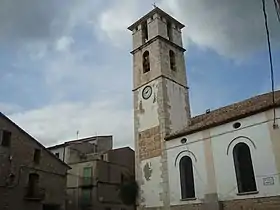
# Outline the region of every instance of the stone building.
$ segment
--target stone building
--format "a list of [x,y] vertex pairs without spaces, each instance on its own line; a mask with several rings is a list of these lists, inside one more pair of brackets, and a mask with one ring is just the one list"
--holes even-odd
[[66,179],[69,166],[59,159],[49,151],[35,139],[18,126],[2,113],[0,113],[0,195],[0,210],[65,210],[66,192]]
[[208,209],[223,210],[244,209],[265,210],[280,209],[280,185],[279,181],[280,167],[280,131],[279,127],[280,119],[280,91],[260,95],[213,111],[209,110],[204,114],[197,116],[192,116],[190,112],[189,95],[189,89],[187,84],[183,44],[181,31],[184,25],[160,9],[156,7],[129,27],[132,32],[133,40],[133,78],[135,147],[136,163],[136,176],[141,189],[141,196],[139,200],[139,209]]
[[108,151],[112,149],[113,145],[113,136],[109,135],[107,136],[94,136],[86,138],[68,141],[64,143],[53,146],[48,148],[49,150],[59,158],[66,163],[72,162],[71,161],[71,159],[76,158],[78,158],[76,156],[80,153],[77,151],[81,150],[84,153],[98,153],[100,154],[106,151]]
[[112,136],[96,136],[94,137],[67,142],[63,144],[50,147],[49,150],[61,158],[65,157],[64,160],[72,169],[68,171],[67,182],[67,194],[68,198],[67,205],[67,210],[81,210],[85,209],[112,210],[131,210],[135,208],[132,206],[127,206],[122,203],[119,197],[119,186],[126,177],[134,176],[135,155],[133,150],[128,147],[113,149],[112,146]]

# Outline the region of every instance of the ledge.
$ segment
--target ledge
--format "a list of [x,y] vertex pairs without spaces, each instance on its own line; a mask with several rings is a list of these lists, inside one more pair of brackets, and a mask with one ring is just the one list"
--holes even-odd
[[193,201],[198,199],[195,197],[193,198],[189,198],[179,199],[182,201]]
[[254,194],[258,194],[260,192],[258,191],[249,191],[251,192],[247,192],[237,193],[238,196],[250,195]]

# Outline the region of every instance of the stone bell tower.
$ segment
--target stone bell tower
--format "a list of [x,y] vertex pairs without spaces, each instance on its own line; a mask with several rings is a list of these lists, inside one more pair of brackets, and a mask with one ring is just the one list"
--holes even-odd
[[136,161],[136,177],[141,189],[141,197],[139,200],[139,209],[146,209],[158,207],[168,209],[170,205],[170,200],[168,179],[167,158],[164,137],[168,134],[186,127],[190,116],[190,112],[188,90],[186,76],[184,54],[185,50],[182,45],[182,38],[181,29],[185,26],[157,7],[151,11],[133,24],[128,29],[132,31],[133,41],[133,73],[134,117],[135,147]]

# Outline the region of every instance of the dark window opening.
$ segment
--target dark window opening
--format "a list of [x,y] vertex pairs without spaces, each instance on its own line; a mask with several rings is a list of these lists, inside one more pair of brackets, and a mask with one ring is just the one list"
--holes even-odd
[[255,178],[253,166],[249,146],[244,143],[239,143],[234,147],[233,152],[234,162],[236,175],[238,188],[238,192],[241,193],[256,191],[257,191],[256,183]]
[[172,41],[173,41],[172,27],[171,23],[169,22],[167,22],[167,35],[169,40]]
[[39,164],[40,162],[41,154],[41,150],[39,149],[35,149],[34,151],[34,155],[33,159],[34,163]]
[[95,143],[93,146],[95,154],[98,150],[97,149],[97,145]]
[[29,173],[28,189],[27,194],[28,197],[32,197],[36,196],[37,191],[38,193],[39,187],[39,175],[35,173],[31,173],[30,175]]
[[147,51],[146,50],[143,54],[143,73],[146,73],[150,71],[150,65],[149,56],[149,52]]
[[11,141],[11,132],[4,130],[2,130],[1,135],[1,146],[6,147],[10,147]]
[[142,24],[142,42],[145,43],[146,43],[146,42],[148,39],[148,28],[147,23],[145,20]]
[[195,189],[194,182],[193,167],[191,158],[187,156],[184,156],[180,161],[179,165],[180,171],[181,193],[182,199],[195,198]]
[[55,153],[55,154],[59,159],[59,153]]
[[122,173],[121,174],[121,184],[125,183],[126,179],[125,175]]
[[169,52],[170,66],[171,70],[175,70],[174,71],[176,70],[176,65],[175,54],[171,49]]

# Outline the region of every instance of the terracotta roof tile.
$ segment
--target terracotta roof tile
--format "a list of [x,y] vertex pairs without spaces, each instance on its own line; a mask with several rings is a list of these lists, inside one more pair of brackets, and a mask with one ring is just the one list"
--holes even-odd
[[[169,135],[164,139],[169,140],[185,135],[197,132],[206,129],[213,127],[229,122],[239,119],[273,108],[272,92],[260,95],[247,99],[243,101],[232,104],[209,112],[207,113],[190,118],[189,126],[182,130]],[[275,91],[275,106],[278,107],[280,106],[280,90]]]

